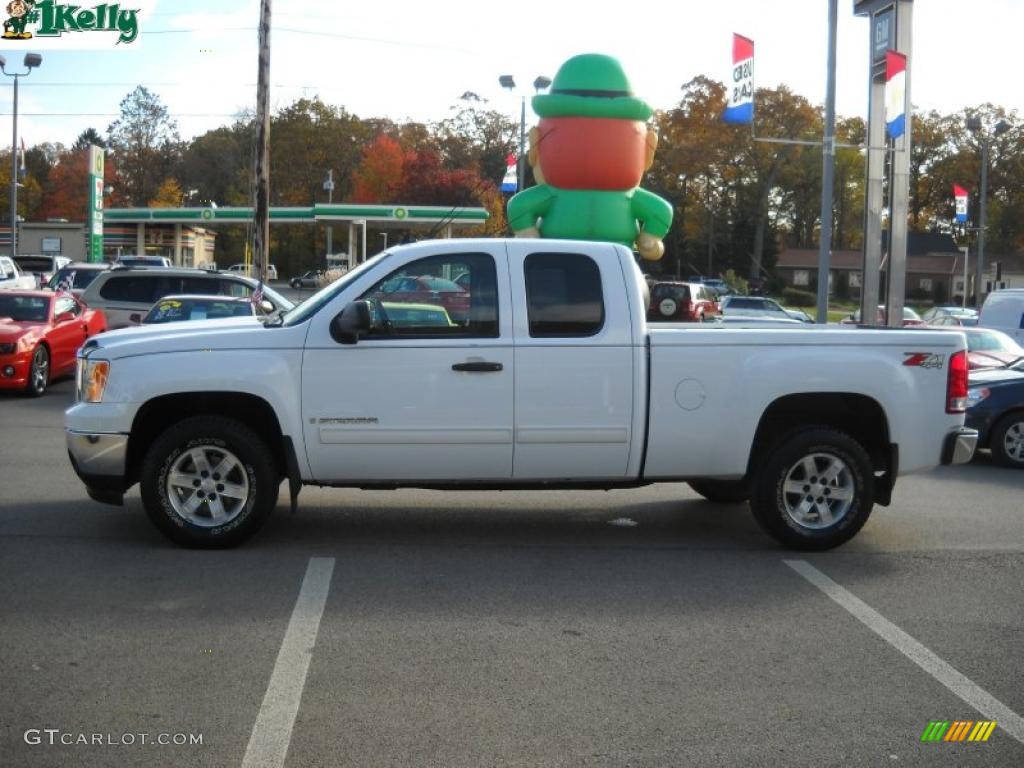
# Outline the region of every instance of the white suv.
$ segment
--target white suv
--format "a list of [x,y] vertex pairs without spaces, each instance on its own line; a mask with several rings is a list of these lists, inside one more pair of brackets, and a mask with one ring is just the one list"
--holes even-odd
[[[226,271],[245,275],[255,278],[255,266],[251,264],[247,265],[243,263],[238,263],[230,266]],[[267,279],[273,281],[278,280],[278,273],[275,264],[267,264]]]
[[[144,267],[114,267],[96,276],[81,295],[81,300],[90,308],[103,310],[110,330],[139,324],[155,302],[170,294],[193,294],[250,297],[258,283],[247,276],[206,271],[192,268]],[[266,314],[292,308],[293,303],[265,285],[263,291]]]

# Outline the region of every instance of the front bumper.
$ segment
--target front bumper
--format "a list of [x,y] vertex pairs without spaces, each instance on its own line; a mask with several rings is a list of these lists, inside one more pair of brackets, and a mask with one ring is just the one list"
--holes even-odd
[[[27,386],[31,364],[31,352],[6,355],[0,355],[0,389],[23,389]],[[13,368],[13,375],[7,376],[6,372],[8,368]]]
[[66,441],[69,457],[75,471],[86,486],[89,496],[95,500],[106,503],[121,505],[127,485],[125,475],[128,435],[117,433],[84,433],[66,429]]
[[969,462],[973,456],[978,443],[978,430],[962,427],[956,431],[948,434],[944,441],[941,459],[942,465],[957,464]]

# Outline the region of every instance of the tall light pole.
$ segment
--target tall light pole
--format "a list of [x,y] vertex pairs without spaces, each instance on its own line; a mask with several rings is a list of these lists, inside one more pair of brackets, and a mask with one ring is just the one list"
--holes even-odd
[[989,148],[990,138],[998,137],[1007,131],[1012,127],[1005,120],[1001,120],[993,127],[991,137],[984,132],[980,117],[974,116],[968,118],[966,125],[969,131],[978,135],[981,148],[981,178],[979,196],[978,255],[976,269],[975,294],[975,306],[980,309],[984,296],[984,254],[986,223],[987,185],[988,180]]
[[[329,168],[327,180],[323,183],[323,187],[328,193],[328,203],[332,205],[333,199],[333,192],[335,185],[333,178],[333,170]],[[327,256],[333,255],[332,244],[333,226],[328,222],[326,237],[326,248]]]
[[18,134],[17,122],[18,112],[18,91],[19,79],[31,73],[32,69],[40,66],[42,59],[41,54],[27,53],[24,58],[24,65],[27,71],[20,73],[10,73],[6,71],[6,59],[0,55],[0,71],[14,79],[13,98],[13,129],[10,192],[11,251],[12,258],[17,254],[17,187],[18,167],[17,156]]
[[[526,120],[525,111],[525,93],[521,97],[521,108],[520,127],[519,150],[517,160],[517,192],[523,189],[525,181],[525,126]],[[544,76],[536,76],[533,85],[537,93],[551,85],[551,80]],[[513,75],[500,75],[499,82],[502,87],[513,91],[516,87]]]

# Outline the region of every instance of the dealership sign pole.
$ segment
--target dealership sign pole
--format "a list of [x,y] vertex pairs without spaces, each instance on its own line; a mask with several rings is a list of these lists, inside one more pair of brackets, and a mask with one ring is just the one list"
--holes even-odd
[[103,203],[104,181],[104,149],[95,145],[89,145],[89,212],[87,224],[88,232],[88,261],[92,263],[99,263],[103,261]]

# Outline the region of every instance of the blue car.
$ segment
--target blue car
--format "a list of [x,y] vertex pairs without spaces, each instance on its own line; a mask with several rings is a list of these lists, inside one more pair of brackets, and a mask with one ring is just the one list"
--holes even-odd
[[978,448],[989,447],[994,461],[1005,466],[1024,470],[1024,359],[1006,368],[973,371],[969,378],[968,405],[966,413],[966,426],[978,430],[979,434]]

